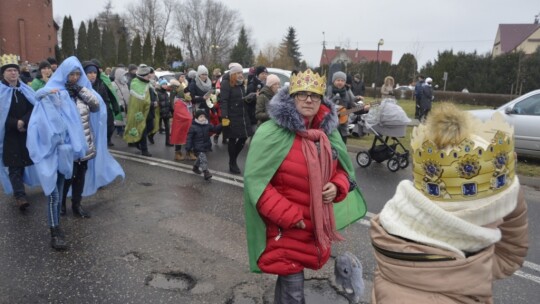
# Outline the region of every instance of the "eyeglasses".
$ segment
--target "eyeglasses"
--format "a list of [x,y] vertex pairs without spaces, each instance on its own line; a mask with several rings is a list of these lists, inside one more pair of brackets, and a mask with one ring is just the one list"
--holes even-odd
[[313,102],[320,102],[322,98],[322,96],[318,94],[308,94],[305,92],[300,92],[296,94],[296,98],[300,101],[306,101],[309,96]]

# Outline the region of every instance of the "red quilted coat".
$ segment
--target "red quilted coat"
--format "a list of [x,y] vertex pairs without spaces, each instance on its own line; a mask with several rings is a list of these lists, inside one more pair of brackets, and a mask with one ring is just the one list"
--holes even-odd
[[171,126],[170,143],[176,145],[184,145],[187,140],[187,135],[191,125],[193,117],[191,112],[187,105],[184,101],[180,99],[176,99],[174,105],[174,110],[172,122]]
[[[310,269],[319,269],[329,260],[330,248],[323,249],[316,241],[310,214],[310,196],[307,166],[302,150],[301,138],[296,136],[290,151],[257,202],[257,208],[266,225],[267,244],[265,249],[258,261],[258,266],[263,272],[281,275],[287,275],[300,272],[306,267]],[[344,200],[349,190],[349,183],[346,172],[339,166],[336,158],[333,162],[333,174],[330,181],[336,185],[338,189],[335,203]],[[294,225],[302,219],[306,225],[305,229],[294,228]]]

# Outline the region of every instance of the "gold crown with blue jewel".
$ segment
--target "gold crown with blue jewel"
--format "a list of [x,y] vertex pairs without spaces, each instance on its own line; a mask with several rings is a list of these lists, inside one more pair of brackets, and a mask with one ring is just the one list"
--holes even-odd
[[326,76],[321,76],[317,73],[314,73],[311,69],[307,69],[306,71],[300,72],[296,75],[292,75],[290,78],[290,82],[289,93],[291,95],[298,92],[303,91],[315,93],[324,96],[326,89]]
[[459,144],[441,149],[428,137],[429,127],[423,123],[414,129],[411,139],[411,146],[413,150],[413,168],[414,186],[427,197],[435,201],[466,201],[484,198],[502,192],[510,186],[514,179],[516,161],[514,151],[513,127],[506,122],[500,113],[496,112],[490,120],[483,122],[475,118],[469,117],[474,127],[473,134],[462,140]]

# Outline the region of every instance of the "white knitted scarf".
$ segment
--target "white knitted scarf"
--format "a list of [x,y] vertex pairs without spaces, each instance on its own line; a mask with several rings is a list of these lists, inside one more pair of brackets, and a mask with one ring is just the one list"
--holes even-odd
[[465,257],[464,252],[476,252],[493,244],[500,240],[501,236],[500,230],[481,226],[492,223],[504,217],[516,208],[519,189],[519,183],[517,175],[509,188],[495,195],[482,199],[458,202],[439,202],[430,200],[414,187],[413,183],[408,180],[402,181],[398,186],[395,194],[386,204],[380,214],[380,223],[389,234],[412,240],[427,245],[452,251]]

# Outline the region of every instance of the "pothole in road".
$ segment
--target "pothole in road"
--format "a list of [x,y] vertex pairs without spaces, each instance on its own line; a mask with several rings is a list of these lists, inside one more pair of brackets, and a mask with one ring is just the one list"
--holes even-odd
[[129,252],[122,256],[122,259],[128,262],[135,262],[141,259],[142,259],[140,253],[133,251],[131,252]]
[[189,275],[184,273],[178,272],[171,272],[167,273],[153,273],[145,279],[145,284],[157,288],[169,290],[186,291],[191,290],[196,284],[196,280]]
[[153,183],[147,182],[140,182],[137,184],[147,187],[153,186]]

